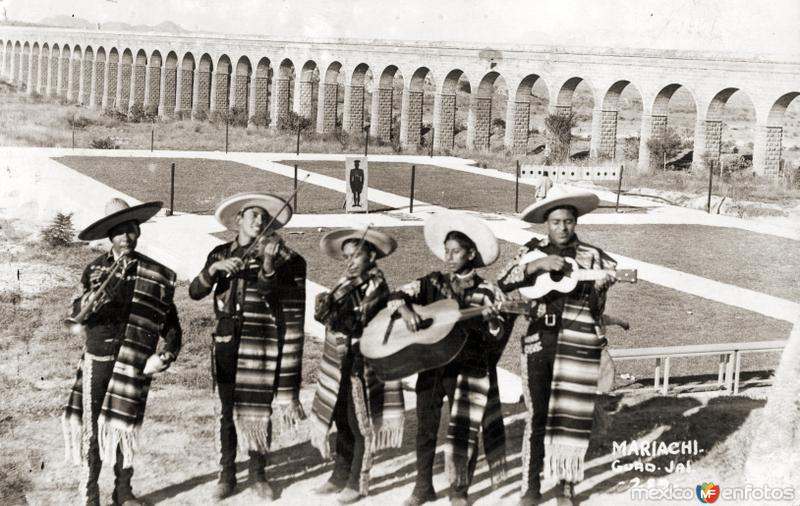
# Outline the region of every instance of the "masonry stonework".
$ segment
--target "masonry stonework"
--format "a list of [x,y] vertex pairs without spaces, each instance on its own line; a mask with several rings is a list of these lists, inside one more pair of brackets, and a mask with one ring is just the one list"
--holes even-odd
[[175,111],[176,104],[177,68],[167,68],[161,71],[164,72],[164,107],[163,114],[172,117]]
[[434,136],[434,148],[451,150],[454,146],[455,133],[456,101],[456,94],[439,94],[436,96],[439,105],[438,110],[438,121],[436,122]]
[[269,119],[269,79],[266,77],[261,77],[257,76],[255,79],[255,100],[254,111],[252,111],[252,115],[256,117],[259,121]]
[[722,122],[713,120],[705,120],[705,153],[706,157],[715,160],[719,160],[721,152]]
[[118,64],[114,62],[108,62],[107,84],[107,88],[105,104],[105,108],[115,108],[117,97],[118,69]]
[[315,118],[313,107],[313,98],[314,84],[311,80],[299,82],[299,107],[297,112],[299,115],[309,119]]
[[512,143],[511,147],[514,154],[527,154],[529,125],[530,119],[530,101],[509,101],[509,107],[513,107],[513,124],[507,126],[511,131],[512,139]]
[[379,138],[389,142],[393,134],[392,130],[393,108],[393,88],[378,88],[377,117],[372,119],[375,126],[371,133]]
[[119,66],[120,77],[119,78],[121,85],[119,91],[120,91],[116,109],[120,112],[127,113],[130,103],[130,98],[131,82],[133,73],[132,64],[124,63]]
[[140,65],[133,65],[132,72],[132,94],[131,99],[132,105],[144,106],[145,85],[146,77],[146,69],[145,65]]
[[235,99],[235,107],[240,110],[247,111],[248,107],[250,80],[249,75],[240,75],[242,74],[236,76],[235,93],[234,91]]
[[283,78],[274,79],[274,86],[273,103],[274,111],[272,127],[276,128],[287,119],[290,108],[290,83],[289,79]]
[[323,118],[321,128],[323,133],[330,133],[335,131],[337,121],[338,109],[338,83],[323,83],[323,106]]
[[182,112],[192,111],[193,101],[192,102],[194,71],[190,70],[185,70],[181,72],[180,84],[181,88],[180,102],[179,107]]
[[365,95],[363,86],[351,85],[349,88],[350,103],[349,114],[350,118],[349,127],[349,132],[356,134],[360,133],[364,127],[364,97]]
[[616,154],[616,142],[617,132],[618,112],[615,110],[602,110],[600,140],[598,155],[599,159],[614,159]]
[[402,133],[401,143],[405,146],[416,146],[420,144],[423,113],[423,105],[424,93],[421,91],[405,91],[406,99],[406,105],[405,120],[401,126],[404,130]]
[[780,167],[782,152],[782,140],[783,128],[780,126],[768,126],[766,129],[766,145],[764,165],[764,175],[769,176],[776,176],[780,175]]
[[651,139],[656,140],[664,140],[666,137],[668,123],[666,115],[651,115]]
[[22,55],[20,76],[19,80],[23,85],[23,89],[28,89],[29,67],[29,57],[28,53],[23,53]]
[[211,77],[211,71],[197,71],[198,85],[198,94],[197,103],[195,109],[198,111],[202,111],[207,112],[210,107]]
[[473,149],[485,150],[489,150],[490,146],[491,121],[492,105],[492,99],[480,97],[474,99],[474,112],[475,118],[473,142]]

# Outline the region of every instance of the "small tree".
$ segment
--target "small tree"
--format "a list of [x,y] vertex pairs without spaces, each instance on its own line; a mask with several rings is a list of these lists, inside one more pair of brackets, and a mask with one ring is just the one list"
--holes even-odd
[[42,232],[42,238],[48,245],[56,247],[62,247],[69,246],[74,240],[75,231],[72,221],[72,217],[73,213],[65,214],[58,211],[52,222]]
[[545,124],[549,134],[550,154],[549,159],[554,162],[562,162],[567,160],[569,156],[570,146],[572,133],[572,129],[575,125],[575,115],[571,113],[567,115],[561,114],[549,114],[545,119]]
[[662,167],[665,158],[668,160],[675,157],[680,151],[682,146],[682,142],[680,137],[676,131],[668,128],[663,137],[652,138],[648,140],[647,145],[650,155],[650,162],[651,168],[655,168]]

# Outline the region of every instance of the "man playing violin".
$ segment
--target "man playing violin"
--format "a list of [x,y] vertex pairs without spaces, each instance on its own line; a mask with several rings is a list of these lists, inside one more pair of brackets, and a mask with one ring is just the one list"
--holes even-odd
[[[537,312],[530,316],[530,322],[522,343],[523,391],[528,413],[522,451],[523,463],[521,505],[537,504],[541,501],[540,471],[557,479],[559,504],[572,504],[574,499],[574,484],[583,478],[584,457],[591,434],[597,383],[600,371],[600,357],[604,343],[603,314],[607,290],[614,281],[614,275],[608,272],[601,280],[579,282],[573,291],[565,294],[553,291],[537,300]],[[524,221],[546,224],[548,236],[541,240],[534,238],[523,247],[497,279],[500,287],[505,293],[533,284],[538,276],[564,272],[569,266],[564,258],[573,258],[582,269],[613,269],[616,263],[598,248],[580,241],[575,233],[578,217],[595,209],[600,201],[596,195],[584,191],[567,193],[557,188],[545,199],[532,204],[520,214]],[[538,259],[523,265],[523,257],[532,258],[531,252],[538,252]]]
[[483,433],[483,442],[493,481],[500,479],[505,475],[505,436],[500,406],[496,367],[507,338],[504,321],[494,305],[504,297],[496,286],[480,277],[475,269],[492,264],[497,259],[499,252],[496,238],[483,221],[465,213],[444,212],[433,215],[424,224],[425,241],[432,252],[444,262],[444,272],[435,271],[404,286],[392,293],[388,307],[396,310],[411,332],[420,329],[421,317],[412,309],[411,304],[425,305],[444,299],[456,299],[461,308],[484,307],[483,319],[471,319],[457,324],[453,331],[463,333],[466,342],[454,360],[444,366],[419,373],[416,384],[417,402],[416,410],[417,420],[416,448],[417,476],[414,490],[404,505],[413,506],[437,500],[432,480],[437,437],[444,396],[450,401],[450,415],[445,452],[445,464],[450,484],[449,496],[453,505],[466,505],[469,487],[474,473],[479,445],[478,434]]
[[299,401],[305,303],[306,264],[304,258],[287,247],[275,231],[289,222],[293,211],[287,202],[273,195],[257,193],[243,193],[226,199],[216,209],[215,218],[230,230],[237,230],[237,238],[213,249],[208,255],[205,267],[191,283],[188,295],[198,301],[213,292],[214,312],[217,319],[212,348],[212,370],[221,405],[219,430],[220,472],[213,498],[220,500],[233,494],[236,486],[236,463],[237,446],[249,454],[249,477],[258,496],[271,500],[274,494],[265,474],[266,459],[274,427],[279,432],[293,426],[305,417]]
[[385,308],[390,290],[375,260],[388,256],[398,246],[392,237],[380,230],[366,229],[339,229],[328,233],[321,240],[321,249],[330,256],[344,262],[345,269],[342,277],[331,291],[322,293],[317,296],[315,318],[326,326],[326,336],[318,383],[311,414],[312,430],[311,442],[326,459],[331,456],[328,435],[334,422],[337,429],[335,446],[336,454],[332,476],[316,492],[320,494],[338,493],[337,499],[340,504],[351,504],[368,495],[369,477],[374,451],[390,447],[399,447],[402,441],[404,403],[400,381],[381,382],[366,362],[359,349],[360,338],[364,328],[379,310]]
[[[162,202],[151,202],[131,207],[124,200],[116,198],[107,203],[104,217],[84,229],[78,238],[87,241],[109,238],[111,245],[110,251],[101,255],[86,267],[81,278],[81,293],[74,301],[71,321],[74,330],[80,330],[85,338],[83,357],[62,418],[68,456],[81,466],[80,494],[82,504],[99,506],[100,498],[98,482],[103,460],[114,462],[115,487],[112,497],[114,505],[134,506],[143,504],[132,492],[133,459],[152,375],[166,369],[175,359],[181,347],[182,333],[173,299],[176,276],[173,271],[135,250],[141,233],[140,226],[160,210]],[[162,348],[157,351],[159,337],[164,338]]]

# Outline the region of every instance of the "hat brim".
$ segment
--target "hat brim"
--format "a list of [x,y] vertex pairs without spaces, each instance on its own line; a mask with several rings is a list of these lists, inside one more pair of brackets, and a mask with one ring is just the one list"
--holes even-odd
[[250,207],[258,207],[263,209],[274,219],[271,229],[276,230],[282,227],[288,223],[292,216],[292,208],[286,201],[279,197],[270,194],[254,193],[241,193],[228,198],[219,204],[215,212],[215,219],[229,230],[238,230],[238,226],[236,222],[236,217],[239,212]]
[[520,213],[520,218],[524,221],[531,223],[544,223],[547,215],[551,210],[559,207],[570,206],[576,209],[577,217],[591,212],[598,207],[600,200],[598,196],[590,192],[575,192],[566,195],[544,199],[529,206]]
[[342,245],[349,240],[359,240],[364,236],[364,241],[372,244],[376,252],[376,258],[382,258],[391,254],[397,247],[396,241],[388,234],[379,230],[369,228],[365,234],[363,229],[348,228],[336,230],[329,232],[322,237],[320,241],[320,246],[321,250],[331,257],[338,259],[343,259]]
[[109,231],[120,224],[130,221],[134,221],[138,224],[145,223],[159,212],[163,205],[161,201],[155,201],[134,206],[120,210],[104,217],[96,221],[82,230],[78,235],[78,239],[84,241],[90,241],[108,238]]
[[499,254],[499,247],[496,237],[483,220],[468,214],[451,212],[442,212],[433,215],[427,219],[424,225],[424,235],[426,243],[431,251],[441,260],[445,260],[445,248],[444,244],[446,236],[453,231],[457,231],[469,237],[475,244],[479,254],[475,263],[476,267],[488,266],[495,262]]

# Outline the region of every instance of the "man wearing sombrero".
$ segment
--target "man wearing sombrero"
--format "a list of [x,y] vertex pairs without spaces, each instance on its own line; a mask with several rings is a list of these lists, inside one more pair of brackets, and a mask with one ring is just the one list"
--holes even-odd
[[431,216],[424,224],[425,241],[432,252],[444,262],[444,270],[432,272],[402,287],[390,296],[389,308],[396,310],[412,332],[420,327],[421,319],[409,304],[426,305],[442,299],[456,299],[461,307],[485,307],[482,319],[470,319],[457,324],[455,331],[465,333],[466,343],[456,358],[445,366],[419,373],[416,384],[417,402],[416,410],[417,422],[416,446],[417,474],[415,488],[404,504],[413,506],[437,500],[432,481],[434,457],[443,399],[446,395],[450,403],[450,418],[445,449],[445,465],[450,485],[449,497],[453,505],[465,505],[477,460],[479,432],[483,434],[483,445],[494,483],[505,477],[505,436],[499,397],[496,366],[506,341],[504,319],[497,311],[495,304],[504,297],[495,285],[479,276],[476,269],[492,264],[498,258],[499,250],[496,238],[483,221],[465,213],[442,212]]
[[311,413],[312,431],[311,442],[326,459],[331,457],[328,438],[332,423],[336,424],[336,456],[332,475],[316,492],[320,494],[338,493],[337,499],[340,504],[351,504],[368,495],[370,471],[375,450],[400,446],[402,442],[404,406],[401,381],[380,382],[361,354],[359,344],[364,327],[387,304],[389,289],[383,274],[375,261],[392,253],[398,246],[392,237],[381,231],[369,228],[362,230],[349,228],[335,230],[323,236],[320,245],[323,252],[344,263],[345,270],[342,277],[331,291],[318,294],[315,318],[326,326],[326,336],[316,392]]
[[237,446],[249,454],[249,476],[257,495],[268,500],[274,496],[265,474],[266,458],[274,428],[279,432],[292,428],[305,416],[299,401],[305,303],[306,264],[304,258],[287,247],[275,231],[285,225],[291,217],[293,211],[286,201],[273,195],[258,193],[242,193],[224,200],[216,209],[215,218],[228,229],[237,231],[236,239],[215,248],[209,253],[205,266],[189,287],[190,298],[198,301],[213,292],[214,312],[218,321],[213,337],[212,353],[214,381],[221,403],[219,426],[220,472],[213,498],[220,500],[235,492]]
[[[85,337],[83,356],[62,418],[67,456],[81,465],[80,495],[86,505],[100,505],[98,481],[103,460],[114,462],[115,486],[112,498],[115,505],[134,506],[142,504],[132,493],[133,459],[143,418],[152,374],[165,370],[175,359],[181,347],[182,333],[173,299],[176,277],[173,271],[136,251],[141,226],[160,210],[162,202],[152,202],[130,207],[123,199],[114,198],[105,207],[106,216],[85,228],[78,236],[83,241],[110,239],[110,251],[101,255],[87,266],[81,278],[81,294],[73,303],[73,324]],[[163,347],[156,353],[159,336],[165,341]]]
[[[574,504],[574,483],[583,479],[585,454],[591,434],[597,383],[600,373],[604,309],[607,289],[613,282],[613,275],[607,274],[605,278],[598,281],[579,282],[571,293],[564,294],[554,291],[538,299],[537,313],[530,316],[530,322],[522,343],[523,392],[528,411],[522,451],[523,463],[521,505],[538,504],[541,499],[540,471],[558,480],[557,494],[560,504]],[[592,193],[583,191],[568,192],[556,186],[547,198],[531,205],[520,214],[524,221],[547,225],[547,238],[533,239],[521,248],[518,255],[499,276],[498,283],[504,293],[532,284],[539,274],[563,271],[567,265],[564,257],[573,258],[582,269],[613,269],[616,263],[599,249],[579,240],[575,232],[578,217],[590,212],[598,206],[599,198]],[[525,264],[523,259],[538,258]]]

